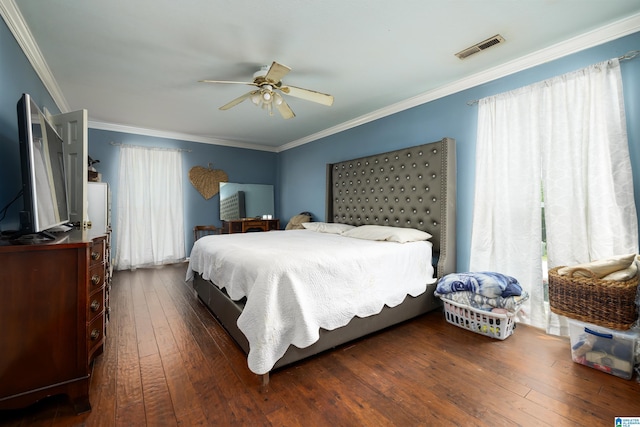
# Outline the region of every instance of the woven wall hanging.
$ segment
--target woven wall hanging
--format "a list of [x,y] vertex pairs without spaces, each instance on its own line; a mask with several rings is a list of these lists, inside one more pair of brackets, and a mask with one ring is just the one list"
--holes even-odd
[[219,192],[219,182],[228,182],[228,175],[222,170],[212,169],[212,164],[209,162],[208,167],[196,166],[192,167],[189,172],[189,178],[191,183],[204,198],[208,200],[209,199]]

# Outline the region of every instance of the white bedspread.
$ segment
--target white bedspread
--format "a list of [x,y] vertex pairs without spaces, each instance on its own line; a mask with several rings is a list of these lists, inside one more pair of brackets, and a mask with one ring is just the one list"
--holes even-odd
[[196,241],[191,253],[186,280],[192,280],[194,271],[224,289],[235,301],[247,296],[245,308],[238,320],[238,326],[249,341],[248,367],[256,374],[267,374],[291,344],[303,349],[319,340],[319,328],[331,330],[344,326],[355,316],[364,317],[379,313],[385,305],[393,307],[401,303],[407,295],[416,296],[426,291],[427,284],[436,282],[431,264],[432,244],[425,241],[406,243],[371,241],[306,230],[290,230],[255,233],[206,236]]

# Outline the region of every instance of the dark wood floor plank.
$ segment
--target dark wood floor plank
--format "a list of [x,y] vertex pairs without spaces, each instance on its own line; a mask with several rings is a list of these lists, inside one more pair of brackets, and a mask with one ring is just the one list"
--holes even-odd
[[207,418],[202,408],[207,402],[200,399],[199,394],[192,383],[182,358],[178,352],[161,356],[168,387],[176,418],[179,424],[184,425],[207,425]]
[[111,296],[112,311],[104,353],[98,357],[93,368],[90,397],[93,409],[89,414],[75,415],[66,396],[53,396],[23,410],[0,412],[0,426],[119,426],[174,425],[339,426],[350,425],[377,426],[397,425],[522,426],[610,426],[615,416],[640,416],[640,383],[635,379],[628,381],[571,362],[568,339],[549,336],[534,328],[518,325],[514,335],[503,341],[482,336],[448,324],[441,312],[433,312],[272,373],[269,388],[260,387],[260,378],[249,370],[242,352],[184,281],[186,264],[167,267],[115,273]]
[[[409,414],[415,419],[428,424],[437,425],[445,420],[449,423],[456,425],[486,425],[458,407],[458,403],[440,397],[438,393],[433,391],[441,388],[441,383],[448,381],[442,378],[436,382],[431,378],[430,369],[424,370],[421,374],[414,371],[408,373],[402,370],[398,365],[402,358],[389,359],[383,358],[378,360],[377,353],[366,348],[362,351],[356,347],[350,351],[350,360],[344,365],[355,374],[366,379],[371,372],[377,372],[379,376],[375,383],[384,382],[384,394],[394,406]],[[373,345],[375,349],[389,347],[386,345]],[[396,366],[389,369],[388,366]]]
[[[555,413],[562,417],[562,424],[555,424],[558,425],[580,425],[583,419],[600,418],[599,422],[605,423],[605,420],[600,417],[597,410],[589,410],[589,416],[583,409],[548,396],[534,390],[526,397],[531,401],[535,402],[546,409]],[[611,417],[609,421],[614,420]]]
[[[436,353],[430,352],[430,361],[420,359],[420,355],[413,351],[403,354],[404,349],[415,349],[420,340],[428,340],[427,336],[423,334],[416,338],[413,334],[406,334],[407,327],[401,326],[403,332],[397,331],[381,334],[369,341],[380,340],[382,348],[395,348],[397,355],[394,359],[403,361],[404,365],[396,367],[398,373],[390,379],[399,388],[413,389],[417,388],[430,389],[435,399],[422,402],[422,397],[418,395],[413,397],[410,402],[429,406],[430,401],[435,400],[436,402],[445,401],[440,394],[445,390],[447,394],[459,396],[466,391],[477,392],[472,385],[462,388],[448,388],[448,381],[444,381],[438,364],[444,362],[447,376],[455,379],[475,376],[478,368],[466,358],[452,361],[445,349],[438,349]],[[465,405],[464,410],[468,416],[476,420],[486,420],[491,411],[485,404],[473,411],[471,405]],[[384,359],[377,353],[373,357],[375,363],[383,363],[387,366],[392,366],[396,361]],[[499,414],[488,423],[495,425],[512,423]],[[501,383],[497,390],[510,396],[516,396],[512,392],[504,390]],[[454,385],[458,385],[460,381],[451,381]],[[447,408],[445,412],[450,413],[453,408]],[[359,359],[368,355],[353,356]],[[394,337],[394,342],[389,342],[390,336]],[[476,399],[471,399],[469,403],[473,404]],[[461,401],[468,400],[461,396]],[[466,418],[462,413],[461,417]],[[468,418],[465,423],[469,422]]]
[[143,284],[145,297],[155,340],[158,352],[165,355],[174,352],[178,351],[167,317],[158,297],[154,284],[155,277],[152,273]]
[[337,394],[346,385],[349,390],[358,390],[358,393],[341,394],[341,403],[347,407],[353,413],[355,424],[366,425],[374,420],[383,425],[411,425],[416,424],[418,420],[396,403],[388,398],[386,394],[376,389],[374,385],[369,383],[367,377],[362,377],[353,373],[343,364],[343,360],[350,362],[349,358],[340,353],[335,357],[327,357],[325,361],[329,366],[329,375],[318,377],[318,383],[328,390],[334,390]]
[[[520,365],[516,362],[510,360],[504,346],[510,344],[503,341],[493,339],[468,332],[451,325],[444,323],[440,325],[442,330],[431,331],[428,338],[429,350],[420,353],[426,363],[430,363],[434,360],[431,347],[435,348],[440,356],[434,359],[448,359],[449,355],[456,358],[461,365],[469,364],[479,371],[493,371],[500,377],[501,385],[512,392],[524,397],[530,389],[518,374]],[[544,369],[543,363],[531,367],[534,369]],[[434,329],[433,325],[424,324],[424,329]],[[420,324],[412,324],[408,329],[416,328]],[[468,348],[473,348],[473,352],[469,353]],[[414,335],[414,340],[419,338]],[[433,319],[433,315],[428,318]],[[426,345],[428,341],[423,341]]]
[[154,332],[145,296],[144,284],[149,280],[150,274],[149,270],[141,269],[136,274],[130,284],[133,309],[138,347],[138,353],[141,358],[153,354],[157,354],[158,350],[158,346]]
[[[448,352],[439,354],[434,350],[432,369],[438,376],[458,379],[458,381],[443,382],[438,389],[441,394],[441,398],[455,396],[454,400],[465,403],[465,411],[478,419],[489,420],[489,424],[496,425],[507,425],[512,424],[521,425],[534,414],[536,418],[549,419],[554,415],[524,397],[504,387],[502,379],[498,376],[487,376],[487,371],[474,361],[483,357],[481,352],[476,355],[468,355],[461,357]],[[485,400],[478,398],[477,394],[493,397]],[[504,411],[505,407],[514,408],[514,411]]]
[[[153,280],[147,283],[148,287],[145,294],[153,321],[153,325],[156,336],[162,338],[158,346],[162,360],[163,369],[177,421],[180,425],[208,425],[207,417],[202,408],[207,401],[201,399],[202,394],[197,392],[191,380],[187,366],[193,351],[194,342],[191,336],[184,330],[184,323],[173,307],[173,301],[162,301],[164,296],[162,292],[158,292],[157,281],[157,275],[154,275]],[[196,364],[201,367],[202,362]],[[197,365],[192,363],[192,368]]]
[[[597,381],[598,371],[573,363],[570,358],[569,342],[567,338],[550,337],[541,333],[535,334],[536,329],[522,325],[519,329],[527,332],[518,332],[503,344],[508,345],[514,343],[523,349],[523,354],[530,355],[526,363],[510,364],[511,368],[500,372],[494,366],[493,371],[501,375],[506,372],[511,378],[524,383],[531,387],[535,391],[527,396],[531,399],[536,396],[536,392],[546,394],[546,402],[554,402],[549,407],[566,420],[566,425],[574,425],[585,419],[585,414],[589,414],[598,425],[614,418],[620,411],[620,405],[624,405],[625,399],[618,398],[615,402],[597,398],[602,385]],[[617,380],[606,374],[602,374],[607,382]],[[540,359],[547,361],[541,366],[537,364]],[[536,416],[541,413],[535,409],[531,415]],[[638,389],[636,384],[632,393],[637,395]],[[629,383],[622,381],[621,386],[626,387]],[[549,348],[549,343],[558,344]],[[482,360],[490,360],[490,356]],[[583,372],[588,374],[582,377]]]
[[296,416],[298,420],[302,421],[303,425],[323,426],[342,425],[356,425],[350,422],[350,415],[347,410],[336,402],[332,390],[327,390],[318,383],[317,379],[327,374],[325,370],[315,366],[315,375],[297,375],[292,378],[287,375],[287,379],[292,379],[293,381],[287,385],[283,385],[275,390],[271,390],[272,395],[276,393],[283,395],[284,399],[289,403],[288,408],[291,416]]
[[172,426],[178,424],[175,415],[175,410],[173,406],[160,356],[156,353],[141,358],[140,361],[146,420],[148,425],[159,426]]
[[[218,328],[220,327],[203,307],[198,304],[195,308],[201,312],[202,318],[199,317],[189,329],[197,332],[190,334],[196,345],[201,346],[201,361],[193,365],[198,376],[194,382],[199,390],[204,386],[203,381],[211,384],[214,390],[221,390],[234,396],[234,399],[230,399],[220,394],[216,400],[224,405],[220,412],[230,416],[229,424],[249,417],[264,416],[264,414],[256,404],[254,398],[257,388],[248,388],[238,379],[235,371],[229,367],[227,358],[213,339],[205,333],[208,329],[201,320]],[[158,293],[171,290],[171,297],[184,301],[188,301],[190,310],[195,297],[185,284],[182,288],[175,285],[177,280],[184,278],[184,273],[180,272],[179,278],[175,276],[169,282],[169,288],[161,288],[162,280],[154,280]],[[211,365],[212,369],[203,373],[202,366]]]
[[[205,354],[198,344],[203,341],[211,341],[207,335],[206,330],[189,306],[182,303],[181,292],[186,289],[186,285],[171,280],[172,289],[170,294],[162,284],[163,280],[153,280],[154,287],[167,318],[172,320],[169,325],[190,382],[194,390],[197,390],[202,411],[205,418],[211,422],[217,419],[222,424],[229,425],[237,423],[236,415],[228,411],[227,400],[222,382],[229,371],[224,361],[226,357],[213,345],[207,346]],[[194,298],[194,294],[189,294],[190,299]],[[184,285],[185,289],[179,287]]]
[[[163,288],[159,285],[162,281],[162,275],[156,270],[149,270],[149,276],[145,282],[145,296],[152,321],[154,332],[162,362],[165,379],[175,414],[177,423],[183,425],[208,425],[207,417],[202,408],[208,401],[200,399],[200,393],[197,393],[186,369],[186,361],[182,354],[188,354],[192,351],[194,342],[190,340],[181,346],[178,341],[182,342],[185,335],[181,328],[183,324],[179,316],[171,317],[167,314],[172,312],[172,302],[161,301]],[[202,366],[202,362],[197,365]]]
[[[475,359],[479,369],[484,369],[496,373],[495,377],[497,382],[502,386],[506,377],[512,381],[519,382],[534,389],[551,392],[550,399],[556,392],[557,388],[548,384],[555,384],[554,381],[562,380],[564,385],[563,390],[569,390],[573,387],[573,383],[579,383],[574,387],[578,394],[584,389],[585,384],[580,384],[581,380],[572,376],[565,370],[559,368],[555,360],[549,359],[538,366],[535,358],[526,366],[521,363],[501,363],[497,364],[491,352],[502,346],[507,346],[519,340],[508,341],[503,342],[495,346],[483,347],[479,353],[483,357]],[[527,405],[522,405],[520,411],[534,418],[540,417],[545,420],[551,420],[560,417],[556,422],[570,422],[566,418],[570,413],[558,414],[543,407]],[[450,348],[448,354],[450,360],[457,357],[463,360],[469,356],[463,353],[457,353],[456,349]],[[567,339],[558,339],[559,343],[568,347]],[[562,392],[562,398],[574,400],[571,396],[567,396],[566,392]],[[581,402],[576,398],[572,405],[580,406]],[[446,371],[445,366],[440,366],[438,371]],[[528,353],[535,357],[537,353]]]
[[[124,271],[115,275],[110,299],[112,306],[112,317],[116,318],[116,331],[118,335],[117,346],[117,358],[116,411],[116,425],[146,425],[140,368],[140,357],[138,351],[138,340],[132,288],[132,284],[136,279],[136,272]],[[102,363],[101,357],[95,363]]]

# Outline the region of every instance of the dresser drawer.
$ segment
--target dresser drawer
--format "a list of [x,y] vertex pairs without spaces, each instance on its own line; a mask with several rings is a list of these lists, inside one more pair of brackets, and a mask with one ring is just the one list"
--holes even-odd
[[101,264],[104,262],[105,256],[106,240],[104,237],[100,237],[93,240],[90,249],[90,266]]
[[242,223],[242,231],[245,232],[249,230],[255,229],[259,229],[263,231],[268,231],[268,224],[266,221],[260,220],[244,220]]
[[87,347],[89,351],[89,354],[92,354],[94,348],[103,343],[104,337],[104,316],[102,315],[96,318],[90,322],[87,331]]
[[92,265],[89,269],[89,281],[88,285],[89,293],[91,293],[96,290],[104,286],[105,281],[105,269],[103,264],[96,265]]
[[104,290],[91,294],[88,301],[87,310],[87,320],[91,321],[93,319],[98,315],[103,316],[105,307],[105,294]]

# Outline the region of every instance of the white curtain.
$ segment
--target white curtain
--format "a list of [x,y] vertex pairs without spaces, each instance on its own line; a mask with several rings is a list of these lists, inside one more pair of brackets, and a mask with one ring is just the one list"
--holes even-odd
[[492,270],[515,276],[530,295],[530,300],[523,306],[522,321],[556,334],[566,334],[564,321],[551,313],[544,296],[541,242],[541,202],[543,189],[549,269],[561,265],[570,265],[638,251],[638,231],[627,137],[619,61],[615,59],[513,91],[480,100],[479,105],[476,168],[476,181],[470,264],[470,271]]
[[118,193],[116,245],[115,268],[120,270],[174,263],[185,259],[184,223],[183,219],[182,162],[181,152],[175,150],[159,149],[122,145],[120,149],[120,165]]

